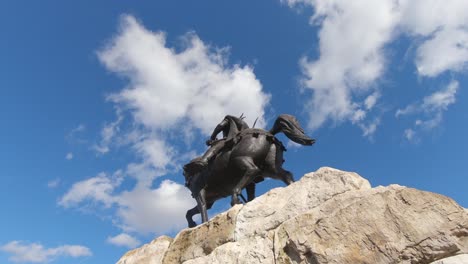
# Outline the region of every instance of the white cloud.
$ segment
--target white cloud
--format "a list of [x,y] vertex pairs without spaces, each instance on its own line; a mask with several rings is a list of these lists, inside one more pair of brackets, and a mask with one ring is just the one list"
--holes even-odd
[[[166,34],[162,32],[153,32],[145,28],[133,16],[122,16],[119,33],[103,48],[98,53],[99,59],[108,70],[128,80],[126,87],[107,97],[115,105],[117,120],[105,124],[101,132],[101,142],[94,147],[99,153],[107,153],[113,143],[127,145],[135,155],[135,160],[126,165],[124,174],[133,177],[136,181],[135,187],[128,190],[117,181],[105,174],[75,183],[59,201],[59,205],[64,207],[79,206],[89,202],[95,205],[102,205],[106,208],[115,208],[116,219],[115,224],[126,232],[149,233],[163,233],[181,228],[186,226],[185,212],[196,204],[188,189],[182,185],[166,179],[157,187],[153,187],[154,179],[180,169],[180,164],[192,158],[196,152],[188,146],[193,136],[198,134],[209,135],[226,114],[235,115],[245,114],[247,122],[251,124],[258,117],[257,128],[264,125],[264,110],[270,99],[270,95],[264,92],[251,67],[236,64],[231,66],[227,63],[228,48],[215,48],[205,44],[195,33],[188,33],[182,37],[182,48],[169,47],[166,43]],[[130,116],[130,122],[122,122],[126,115]],[[182,141],[188,145],[183,146]]]
[[436,92],[423,98],[422,102],[418,102],[411,104],[406,107],[402,109],[397,109],[395,116],[398,117],[405,115],[413,114],[423,112],[430,114],[437,114],[447,110],[448,106],[454,103],[456,99],[455,96],[457,91],[459,87],[459,83],[456,81],[451,81],[444,89]]
[[77,127],[73,128],[70,132],[71,135],[81,132],[85,131],[86,130],[86,126],[83,124],[79,124]]
[[175,150],[165,142],[161,140],[156,137],[150,137],[143,139],[135,144],[134,148],[139,155],[146,161],[151,164],[154,168],[161,169],[166,168],[174,159],[174,154]]
[[[310,118],[309,125],[311,129],[318,129],[328,118],[337,121],[350,120],[354,123],[361,124],[370,109],[376,104],[378,94],[372,85],[381,75],[385,67],[385,59],[383,51],[384,45],[393,38],[393,30],[397,21],[396,14],[392,11],[395,5],[390,1],[302,1],[315,7],[315,13],[312,19],[312,23],[322,25],[319,35],[320,41],[320,55],[318,60],[312,61],[304,58],[300,61],[304,73],[303,84],[305,88],[313,90],[313,95],[309,103],[310,111]],[[354,97],[369,94],[366,100],[359,102]],[[289,1],[290,5],[299,1]]]
[[88,200],[102,203],[106,207],[110,207],[115,201],[113,196],[113,192],[115,188],[119,186],[121,182],[121,172],[116,172],[112,178],[107,176],[105,173],[100,173],[95,177],[75,183],[67,193],[59,200],[59,204],[65,208],[75,206],[86,200]]
[[61,179],[57,178],[53,180],[50,180],[47,184],[48,188],[55,188],[60,184],[60,180]]
[[417,59],[416,61],[418,72],[422,75],[433,77],[438,75],[443,72],[448,70],[457,71],[461,71],[465,69],[468,61],[468,33],[467,29],[460,28],[462,29],[445,29],[435,33],[433,37],[420,46],[417,51]]
[[437,127],[442,121],[443,117],[443,113],[441,112],[436,112],[434,116],[426,120],[417,120],[416,122],[416,126],[418,126],[426,130],[430,130]]
[[65,159],[68,160],[74,159],[73,158],[74,156],[72,152],[70,152],[66,154]]
[[100,154],[106,154],[110,149],[110,145],[115,136],[117,135],[120,129],[120,125],[123,119],[123,117],[120,110],[118,108],[116,112],[117,118],[115,121],[107,123],[104,125],[101,131],[101,139],[100,143],[93,146],[93,149],[99,153]]
[[113,237],[108,237],[107,240],[108,243],[118,246],[122,246],[130,248],[134,248],[141,244],[141,242],[134,237],[129,235],[125,233],[122,233]]
[[65,245],[53,248],[46,248],[42,245],[37,243],[26,243],[19,241],[11,241],[0,248],[3,251],[10,254],[9,260],[13,262],[24,262],[43,263],[47,263],[53,261],[59,257],[71,257],[75,258],[80,257],[90,256],[93,254],[89,248],[79,245]]
[[136,122],[148,128],[157,130],[172,129],[187,122],[192,126],[199,129],[206,134],[210,133],[214,126],[227,114],[239,115],[244,112],[248,121],[253,121],[256,117],[260,117],[260,124],[264,123],[264,108],[269,100],[269,95],[262,92],[262,86],[255,76],[251,67],[236,65],[231,67],[226,64],[227,58],[227,49],[215,49],[208,46],[193,33],[188,33],[183,37],[185,48],[179,52],[167,46],[165,33],[148,31],[131,16],[123,16],[120,33],[103,49],[98,53],[100,60],[111,71],[128,78],[130,82],[129,86],[122,91],[109,97],[113,101],[130,109]]
[[126,142],[132,146],[141,161],[138,167],[148,170],[156,170],[158,175],[163,175],[168,166],[174,168],[178,160],[173,158],[179,156],[181,151],[167,142],[177,133],[187,141],[197,132],[208,136],[216,125],[226,114],[237,115],[244,114],[250,124],[259,116],[258,126],[264,125],[264,110],[271,96],[263,92],[261,83],[257,80],[251,67],[238,65],[228,66],[227,61],[227,48],[214,48],[207,45],[194,33],[188,33],[181,38],[183,47],[180,51],[166,45],[166,35],[162,32],[153,32],[144,28],[133,16],[122,16],[120,31],[105,47],[98,52],[98,57],[108,70],[126,78],[130,83],[122,90],[107,97],[115,103],[118,118],[116,122],[105,125],[102,131],[102,142],[96,150],[107,153],[109,144],[119,131],[123,114],[130,113],[134,124],[132,131],[123,136]]
[[129,191],[116,192],[116,188],[120,186],[121,181],[120,172],[110,176],[102,173],[95,177],[75,183],[71,188],[59,201],[59,205],[65,208],[82,205],[87,202],[93,204],[97,209],[101,205],[107,208],[115,205],[116,211],[115,224],[127,232],[137,232],[143,234],[153,233],[160,234],[173,230],[177,230],[186,226],[185,212],[196,205],[187,187],[169,180],[164,180],[158,188],[153,189],[151,186],[152,181],[147,181],[142,178],[137,180],[137,183],[133,189]]
[[402,116],[420,114],[424,117],[424,120],[418,118],[415,122],[414,128],[405,130],[405,137],[409,140],[414,137],[417,128],[425,130],[430,130],[438,126],[443,121],[443,113],[447,110],[449,105],[455,103],[456,99],[456,93],[459,88],[459,83],[456,81],[451,81],[446,87],[423,98],[421,102],[416,102],[396,111],[395,116],[398,118]]
[[312,24],[320,26],[319,39],[319,57],[316,61],[303,57],[300,62],[303,72],[303,84],[306,89],[310,89],[313,93],[308,105],[310,116],[309,126],[316,130],[328,120],[339,122],[348,120],[361,128],[379,97],[380,93],[376,92],[377,82],[384,74],[388,59],[385,50],[386,46],[402,35],[409,36],[416,48],[415,64],[419,75],[427,77],[435,77],[444,72],[465,70],[468,60],[468,11],[468,1],[460,0],[445,1],[441,0],[384,0],[380,1],[366,0],[349,1],[343,0],[285,0],[291,6],[307,5],[313,7],[315,12],[311,19]]
[[398,117],[400,116],[405,115],[412,113],[418,112],[420,109],[419,107],[418,109],[418,104],[414,103],[412,104],[411,104],[402,109],[397,109],[396,114],[395,112],[395,117],[399,118]]
[[83,124],[79,124],[79,125],[75,127],[66,135],[66,139],[71,140],[69,141],[74,141],[81,142],[84,140],[79,138],[78,139],[79,134],[84,132],[86,130],[86,126]]
[[445,71],[462,71],[468,60],[468,13],[464,10],[468,10],[468,2],[463,0],[452,0],[448,1],[438,0],[410,0],[405,1],[400,1],[401,17],[401,22],[402,28],[410,35],[423,39],[417,49],[416,64],[420,75],[433,77]]
[[415,137],[415,131],[413,129],[409,128],[410,129],[405,129],[404,134],[405,138],[409,141],[413,141]]
[[368,96],[364,101],[365,108],[368,110],[372,109],[375,105],[377,101],[380,96],[380,93],[378,92],[374,92],[374,93]]
[[456,81],[451,81],[445,89],[434,93],[424,98],[422,108],[426,111],[438,111],[447,110],[447,107],[455,102],[455,95],[459,87],[459,83]]
[[363,122],[358,124],[358,125],[361,129],[363,132],[363,136],[371,138],[375,132],[377,128],[380,123],[380,119],[378,118],[366,123]]
[[196,205],[195,201],[191,196],[190,191],[184,186],[169,180],[164,180],[157,189],[152,189],[146,186],[136,186],[132,191],[125,191],[119,195],[119,206],[118,214],[122,220],[123,229],[129,231],[135,231],[141,233],[155,233],[159,234],[170,231],[186,227],[187,223],[185,217],[186,211]]

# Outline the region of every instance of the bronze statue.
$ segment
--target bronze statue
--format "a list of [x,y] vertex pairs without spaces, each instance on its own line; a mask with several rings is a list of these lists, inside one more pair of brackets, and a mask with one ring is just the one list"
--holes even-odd
[[262,129],[248,128],[243,124],[239,127],[237,122],[239,118],[227,116],[214,131],[211,140],[221,131],[226,129],[225,122],[233,122],[228,128],[234,132],[225,134],[226,138],[222,140],[223,146],[215,150],[213,154],[208,150],[203,157],[196,158],[184,167],[184,175],[186,179],[186,185],[191,191],[193,196],[197,202],[197,206],[187,211],[186,217],[190,228],[197,225],[192,218],[195,214],[201,213],[203,222],[208,221],[207,210],[211,208],[215,201],[224,197],[231,196],[231,206],[240,203],[239,197],[242,189],[246,188],[249,202],[255,197],[255,182],[261,181],[264,177],[268,177],[281,180],[288,185],[294,181],[291,172],[282,169],[284,145],[273,135],[282,132],[291,140],[302,145],[311,145],[316,141],[307,136],[294,116],[282,114],[276,120],[272,129],[268,131]]
[[[248,124],[243,121],[243,114],[238,118],[234,116],[228,115],[217,126],[214,130],[209,140],[206,141],[206,145],[210,147],[205,153],[202,157],[197,158],[193,160],[189,163],[184,166],[184,169],[192,171],[191,175],[192,174],[198,171],[200,171],[207,166],[209,161],[220,152],[223,148],[231,146],[235,144],[235,136],[241,131],[245,129],[249,128]],[[223,138],[217,141],[217,135],[221,132],[223,132]]]

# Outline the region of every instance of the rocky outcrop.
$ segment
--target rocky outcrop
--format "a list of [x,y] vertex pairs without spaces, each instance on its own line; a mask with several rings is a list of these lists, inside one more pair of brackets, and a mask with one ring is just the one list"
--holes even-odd
[[274,189],[244,205],[238,205],[197,227],[183,230],[172,240],[167,237],[162,237],[123,256],[117,264],[176,263],[194,264],[203,263],[385,263],[468,263],[468,211],[458,205],[450,198],[436,194],[396,185],[372,188],[367,180],[357,174],[324,167],[315,172],[304,175],[301,180],[287,187]]
[[173,239],[167,236],[162,236],[156,239],[155,239],[150,243],[146,244],[140,248],[132,250],[126,253],[116,264],[136,264],[134,263],[155,264],[162,263],[162,258],[164,254],[170,245],[172,243]]

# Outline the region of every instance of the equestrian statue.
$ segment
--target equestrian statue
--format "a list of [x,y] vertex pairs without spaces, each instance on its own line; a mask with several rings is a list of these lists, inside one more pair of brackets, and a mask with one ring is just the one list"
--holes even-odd
[[[243,121],[243,117],[227,116],[219,123],[206,143],[210,147],[203,156],[194,159],[184,166],[185,185],[190,189],[198,205],[187,211],[186,216],[189,228],[197,225],[192,218],[196,214],[201,213],[202,222],[208,221],[207,210],[211,208],[215,201],[231,195],[231,205],[239,204],[242,189],[246,189],[249,202],[255,198],[255,184],[262,181],[266,177],[282,180],[287,186],[294,181],[292,173],[282,168],[285,147],[274,135],[281,132],[291,140],[302,145],[314,145],[315,140],[306,135],[296,118],[292,115],[282,114],[276,120],[273,126],[269,131],[257,128],[251,128]],[[223,131],[223,138],[218,140],[216,136]]]

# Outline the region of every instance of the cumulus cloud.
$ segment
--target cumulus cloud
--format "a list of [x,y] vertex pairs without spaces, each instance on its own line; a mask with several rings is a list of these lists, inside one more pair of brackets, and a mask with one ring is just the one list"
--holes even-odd
[[115,188],[119,186],[122,180],[121,176],[121,172],[116,172],[112,178],[107,176],[105,173],[101,173],[94,177],[75,183],[68,191],[59,201],[59,205],[66,207],[71,207],[77,205],[82,202],[86,200],[94,201],[101,203],[106,207],[110,207],[114,202],[113,192]]
[[[360,125],[366,117],[367,113],[377,102],[378,92],[373,84],[385,69],[385,58],[383,50],[384,44],[391,40],[393,36],[393,30],[397,21],[396,14],[392,11],[394,7],[393,1],[303,1],[301,2],[312,5],[315,9],[315,13],[311,20],[312,23],[322,25],[319,33],[320,43],[320,54],[318,60],[311,61],[307,58],[302,58],[301,65],[303,72],[303,82],[304,87],[313,91],[313,96],[309,102],[310,112],[309,125],[311,129],[316,129],[329,119],[336,121],[348,120]],[[368,94],[365,100],[355,101],[356,96]],[[367,133],[373,132],[375,129],[366,129]],[[300,1],[288,1],[292,5]]]
[[186,187],[182,185],[169,180],[164,180],[157,189],[152,189],[146,186],[138,186],[130,191],[125,191],[119,195],[118,199],[119,203],[118,215],[122,220],[122,227],[124,230],[138,232],[143,234],[148,233],[155,233],[160,234],[165,232],[177,230],[186,226],[185,214],[187,210],[195,206],[196,204],[189,191]]
[[[218,122],[227,114],[238,115],[242,113],[248,117],[246,121],[252,123],[258,117],[258,125],[263,127],[265,109],[270,99],[270,95],[264,92],[261,85],[250,66],[228,65],[228,48],[218,48],[207,45],[193,32],[188,33],[181,37],[181,48],[169,47],[166,43],[166,34],[162,32],[154,32],[147,29],[132,16],[124,15],[121,20],[119,33],[110,40],[97,54],[100,60],[107,69],[128,81],[128,85],[118,92],[108,96],[107,99],[115,104],[117,118],[116,121],[105,124],[101,132],[101,142],[94,147],[100,153],[107,153],[114,139],[119,139],[120,143],[130,145],[140,161],[128,165],[128,173],[141,180],[145,175],[151,175],[145,181],[150,181],[156,176],[161,176],[180,167],[181,157],[187,158],[182,152],[194,153],[189,149],[181,149],[173,146],[170,141],[176,139],[189,143],[194,134],[209,135]],[[122,129],[123,120],[128,113],[133,124],[130,130]]]
[[262,85],[256,78],[251,67],[237,65],[227,66],[227,48],[213,48],[207,45],[194,33],[187,33],[183,38],[184,49],[179,52],[166,45],[166,35],[162,32],[153,32],[145,28],[132,16],[122,16],[120,33],[103,49],[98,54],[101,61],[107,69],[129,79],[129,86],[118,93],[111,95],[109,99],[130,109],[135,121],[151,129],[161,130],[174,128],[188,122],[192,127],[200,129],[204,134],[209,134],[215,125],[227,114],[239,115],[244,112],[248,121],[253,121],[256,117],[260,118],[260,124],[264,122],[263,113],[270,96],[262,91]]
[[[115,224],[122,229],[128,232],[135,232],[143,234],[153,233],[160,234],[181,228],[186,226],[185,214],[187,210],[195,206],[196,204],[189,191],[185,186],[169,180],[163,180],[159,187],[153,189],[150,182],[143,180],[139,180],[133,189],[120,192],[115,191],[121,182],[121,178],[114,176],[101,173],[95,177],[75,183],[67,193],[59,200],[59,204],[65,208],[72,207],[78,207],[86,202],[93,204],[98,208],[102,206],[105,208],[116,207],[116,219]],[[119,237],[112,240],[113,242],[121,241],[128,237]]]
[[91,250],[85,246],[77,245],[63,245],[58,247],[52,248],[45,248],[42,244],[36,243],[26,243],[19,241],[11,241],[0,248],[3,251],[11,255],[8,259],[13,262],[46,263],[53,261],[60,257],[69,257],[76,258],[80,257],[91,256],[92,254]]
[[108,243],[118,246],[121,246],[129,248],[134,248],[141,244],[141,243],[139,240],[132,236],[125,233],[122,233],[113,237],[108,237],[107,240]]
[[186,226],[185,215],[186,211],[196,205],[189,192],[183,185],[170,180],[163,180],[159,186],[154,186],[154,179],[175,172],[197,152],[190,145],[190,140],[195,135],[209,135],[215,127],[227,114],[234,115],[244,114],[251,125],[258,116],[257,127],[265,124],[264,113],[271,96],[262,90],[262,85],[255,75],[251,66],[233,65],[228,64],[228,47],[218,48],[204,43],[194,32],[190,32],[181,37],[180,46],[171,47],[166,42],[166,33],[147,29],[132,16],[126,15],[121,18],[120,30],[104,47],[97,52],[98,57],[107,70],[123,78],[127,84],[119,91],[108,96],[107,100],[114,103],[117,118],[113,121],[105,124],[101,132],[101,140],[94,148],[100,153],[109,153],[113,144],[125,145],[133,152],[134,158],[122,171],[123,175],[132,177],[136,183],[130,190],[121,185],[121,178],[103,174],[76,183],[59,199],[59,205],[66,207],[77,207],[89,203],[107,208],[115,208],[116,225],[126,232],[146,233],[163,233]]
[[[319,39],[319,56],[317,60],[302,58],[300,62],[303,72],[303,84],[306,89],[310,89],[313,94],[309,101],[310,117],[309,126],[316,130],[328,120],[339,122],[348,120],[362,128],[378,98],[380,94],[377,88],[379,79],[384,75],[388,59],[384,48],[395,39],[403,35],[409,36],[416,48],[416,55],[414,59],[418,74],[425,77],[435,77],[446,71],[461,71],[465,69],[468,61],[468,11],[468,2],[463,0],[444,1],[440,0],[398,0],[375,1],[369,0],[350,1],[342,0],[284,0],[291,7],[304,5],[313,7],[315,13],[311,18],[311,24],[320,26]],[[376,130],[364,130],[364,134],[368,134]]]
[[415,62],[420,75],[434,77],[445,71],[460,71],[464,69],[468,60],[468,13],[464,11],[468,9],[468,2],[463,0],[452,0],[448,1],[438,0],[410,0],[405,1],[399,1],[401,13],[401,24],[403,29],[411,36],[419,37],[421,41],[417,49],[417,56]]

